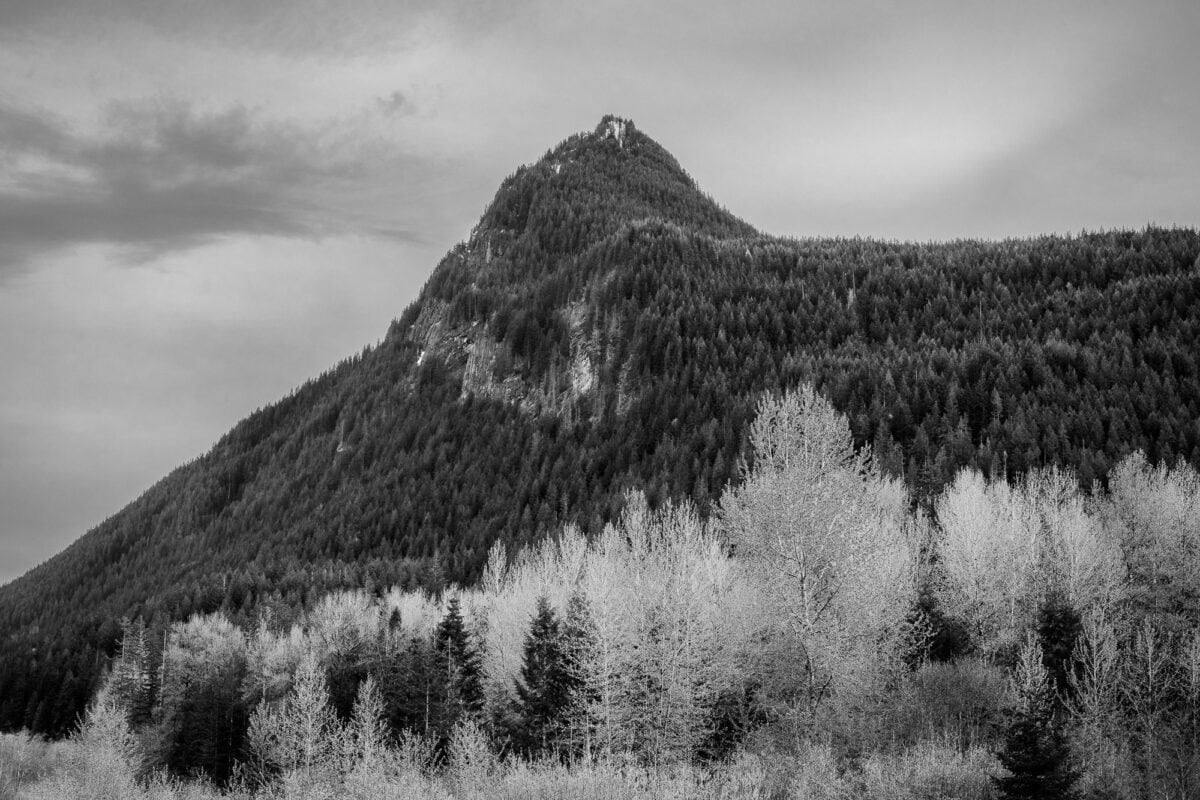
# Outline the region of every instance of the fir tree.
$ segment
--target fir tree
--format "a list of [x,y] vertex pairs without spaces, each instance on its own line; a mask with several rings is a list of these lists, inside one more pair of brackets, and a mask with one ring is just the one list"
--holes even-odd
[[446,679],[446,733],[464,714],[478,721],[484,705],[481,658],[477,649],[471,642],[461,614],[459,600],[455,597],[449,601],[446,615],[441,620],[435,632],[435,648]]
[[1005,734],[1004,748],[998,755],[1000,762],[1010,774],[996,780],[1002,797],[1012,800],[1065,800],[1071,797],[1075,776],[1067,766],[1068,746],[1060,728],[1048,717],[1040,718],[1021,711],[1016,717]]
[[547,598],[543,596],[538,599],[535,613],[525,642],[521,678],[516,684],[519,729],[513,739],[518,748],[531,756],[559,747],[557,740],[565,721],[564,717],[571,703],[573,683],[569,670],[560,623]]
[[1063,703],[1068,700],[1071,689],[1070,673],[1077,639],[1082,629],[1082,622],[1078,613],[1060,591],[1051,591],[1038,607],[1037,632],[1044,655],[1043,661],[1047,674],[1055,710],[1060,709]]
[[117,705],[125,711],[129,725],[135,729],[150,722],[157,686],[143,620],[139,617],[136,621],[122,620],[123,635],[119,654],[114,664],[110,683],[113,698]]
[[376,676],[383,701],[385,717],[394,731],[410,731],[424,735],[449,727],[443,723],[447,681],[441,654],[437,651],[431,637],[413,636],[405,647],[396,646],[394,650],[388,651]]
[[1008,800],[1067,800],[1073,796],[1072,789],[1076,776],[1068,765],[1069,752],[1068,745],[1054,714],[1054,698],[1050,676],[1045,667],[1043,650],[1035,637],[1031,636],[1022,650],[1017,670],[1019,705],[1005,734],[1003,746],[997,757],[1009,774],[995,780],[1002,797]]

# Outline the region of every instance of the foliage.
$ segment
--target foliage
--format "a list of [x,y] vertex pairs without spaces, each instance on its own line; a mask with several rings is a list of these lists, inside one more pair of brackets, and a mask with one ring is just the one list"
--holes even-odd
[[1116,465],[1111,478],[1109,500],[1105,507],[1109,525],[1119,539],[1129,571],[1134,579],[1133,610],[1140,616],[1149,616],[1154,623],[1176,631],[1186,628],[1200,620],[1200,560],[1196,556],[1200,541],[1200,473],[1186,468],[1171,469],[1165,464],[1151,465],[1141,451]]
[[9,800],[21,796],[23,789],[31,785],[47,779],[63,770],[67,759],[63,743],[47,741],[27,733],[0,734],[0,799]]
[[887,679],[887,672],[898,665],[909,610],[916,601],[916,553],[905,522],[910,505],[900,482],[877,474],[866,452],[855,452],[847,421],[807,385],[795,393],[763,400],[751,429],[754,465],[721,503],[721,515],[736,554],[748,565],[748,578],[761,597],[760,626],[781,625],[800,656],[803,710],[814,722],[821,703],[831,692],[851,692],[851,680],[859,681],[858,691],[868,691]]
[[539,598],[537,606],[526,641],[520,679],[516,684],[517,706],[517,722],[513,736],[514,744],[520,752],[535,757],[556,747],[562,739],[576,684],[571,671],[567,646],[558,618],[545,596]]
[[[433,272],[418,301],[393,324],[385,339],[239,423],[207,453],[173,472],[56,557],[0,590],[0,727],[64,735],[76,722],[122,638],[120,618],[144,619],[149,643],[183,618],[218,611],[248,626],[267,608],[284,629],[332,590],[365,586],[441,591],[447,581],[470,583],[479,576],[496,541],[514,551],[573,522],[593,538],[618,518],[628,489],[642,488],[651,508],[687,500],[705,518],[747,454],[748,427],[760,398],[808,382],[846,416],[856,449],[870,444],[879,473],[904,479],[914,501],[928,502],[968,466],[990,480],[1010,480],[1048,464],[1069,467],[1088,488],[1128,454],[1141,449],[1151,464],[1200,463],[1200,369],[1193,344],[1200,336],[1200,235],[1190,230],[1154,228],[997,242],[900,243],[850,239],[787,240],[760,234],[706,197],[668,152],[628,122],[619,142],[609,132],[609,120],[592,133],[572,137],[505,180],[468,240],[450,250]],[[1134,570],[1165,568],[1143,599],[1153,609],[1192,598],[1172,562],[1138,558]],[[340,715],[346,715],[360,677],[327,663]]]
[[247,666],[247,643],[244,633],[222,615],[203,615],[172,627],[161,661],[161,691],[153,713],[153,724],[146,731],[147,747],[157,762],[179,775],[202,773],[222,784],[232,776],[237,759],[241,756],[243,735],[248,722],[249,710],[243,692]]
[[1068,744],[1054,713],[1054,691],[1041,646],[1034,637],[1030,637],[1022,649],[1016,675],[1019,702],[1005,735],[998,759],[1009,773],[995,779],[1002,796],[1008,800],[1066,800],[1071,797],[1076,776],[1070,768]]
[[[762,399],[741,481],[730,487],[716,517],[705,520],[688,503],[651,508],[644,495],[630,493],[619,518],[591,540],[574,525],[513,555],[495,546],[480,585],[431,595],[397,588],[331,592],[285,628],[268,612],[244,629],[219,612],[173,624],[157,654],[138,623],[126,623],[123,648],[76,741],[78,758],[36,784],[36,792],[78,792],[91,782],[111,796],[219,792],[297,797],[480,796],[484,786],[535,793],[565,786],[690,793],[725,790],[829,797],[1066,796],[1072,788],[1119,797],[1186,796],[1195,790],[1200,729],[1200,628],[1177,572],[1157,605],[1144,603],[1144,583],[1166,569],[1127,569],[1125,560],[1143,557],[1139,534],[1179,555],[1186,540],[1173,517],[1147,517],[1130,496],[1129,485],[1176,493],[1185,505],[1196,474],[1189,465],[1158,471],[1136,454],[1117,468],[1112,495],[1099,491],[1086,501],[1059,470],[1036,470],[1012,486],[966,470],[941,498],[936,522],[912,507],[900,482],[878,473],[866,453],[855,450],[846,420],[810,388]],[[1013,648],[990,646],[940,662],[922,659],[914,607],[952,610],[985,644],[1004,625]],[[983,580],[988,563],[1012,564],[1018,591]],[[985,600],[964,601],[993,590],[1005,605],[998,616]],[[997,520],[1013,530],[989,543],[987,527]],[[189,774],[205,774],[214,784],[180,783]],[[916,578],[933,574],[920,598]],[[353,691],[348,714],[336,706]]]
[[952,744],[964,752],[973,747],[985,747],[995,740],[1003,725],[1006,710],[1012,706],[1011,691],[1004,671],[977,658],[964,658],[952,663],[931,662],[922,665],[903,680],[894,712],[895,719],[890,732],[900,740],[914,745],[921,741],[939,741]]
[[438,660],[437,668],[446,676],[445,716],[438,729],[447,735],[457,723],[480,719],[483,710],[482,665],[477,647],[471,642],[460,611],[459,599],[453,596],[449,601],[446,614],[435,631],[434,644]]

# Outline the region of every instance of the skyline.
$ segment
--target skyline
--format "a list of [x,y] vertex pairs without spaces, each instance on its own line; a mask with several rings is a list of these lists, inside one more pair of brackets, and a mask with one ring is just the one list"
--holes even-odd
[[1024,236],[1151,224],[1195,226],[1200,205],[1200,55],[1194,55],[1200,11],[1186,3],[937,4],[725,5],[601,3],[566,10],[538,2],[457,4],[376,2],[212,3],[199,16],[193,3],[61,0],[0,7],[0,371],[0,583],[65,547],[175,467],[201,455],[238,420],[382,337],[452,244],[465,238],[503,177],[609,112],[628,118],[673,153],[708,194],[766,234],[801,237],[842,235],[914,240]]

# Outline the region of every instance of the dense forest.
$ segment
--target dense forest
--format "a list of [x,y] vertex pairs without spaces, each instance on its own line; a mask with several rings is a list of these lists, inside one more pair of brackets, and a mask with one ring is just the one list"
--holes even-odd
[[630,489],[642,492],[650,510],[687,503],[703,521],[755,457],[747,442],[759,399],[809,382],[846,417],[856,447],[870,445],[880,474],[903,480],[911,507],[937,516],[937,501],[965,467],[987,480],[1013,482],[1046,466],[1069,468],[1083,492],[1102,491],[1121,460],[1140,450],[1152,464],[1200,466],[1200,234],[1191,230],[1144,229],[998,242],[901,243],[851,239],[797,241],[760,234],[705,196],[669,153],[626,121],[607,117],[594,132],[574,136],[506,179],[469,238],[446,254],[415,303],[392,325],[384,340],[238,424],[207,453],[172,473],[63,552],[0,590],[0,727],[61,735],[72,729],[121,646],[124,619],[139,624],[151,645],[193,615],[220,614],[239,630],[253,630],[265,613],[280,630],[305,619],[329,592],[346,589],[442,592],[448,584],[473,585],[483,574],[494,544],[513,554],[572,523],[590,539],[620,519]]
[[964,467],[933,502],[937,522],[913,503],[902,480],[887,476],[853,440],[848,421],[810,387],[761,400],[748,434],[752,456],[705,521],[688,500],[651,509],[641,493],[630,492],[620,517],[591,538],[573,524],[512,555],[497,543],[477,585],[443,590],[340,590],[324,595],[290,625],[264,613],[252,628],[238,627],[222,610],[173,624],[158,644],[139,621],[126,623],[118,656],[76,736],[54,757],[30,737],[0,738],[29,779],[9,791],[14,798],[306,798],[719,798],[1028,800],[1190,798],[1200,795],[1200,573],[1193,555],[1200,536],[1200,473],[1188,465],[1155,468],[1136,452],[1112,469],[1106,489],[1085,497],[1071,471],[1038,467],[1013,483]]

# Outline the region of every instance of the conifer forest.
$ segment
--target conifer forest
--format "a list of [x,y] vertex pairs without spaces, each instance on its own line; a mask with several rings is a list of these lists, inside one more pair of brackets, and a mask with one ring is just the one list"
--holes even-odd
[[467,239],[451,249],[380,342],[244,419],[203,455],[174,471],[60,553],[0,590],[0,798],[1112,798],[1200,798],[1200,231],[1157,227],[1011,240],[914,243],[860,239],[785,239],[757,231],[702,192],[671,154],[627,120],[609,116],[507,177]]

